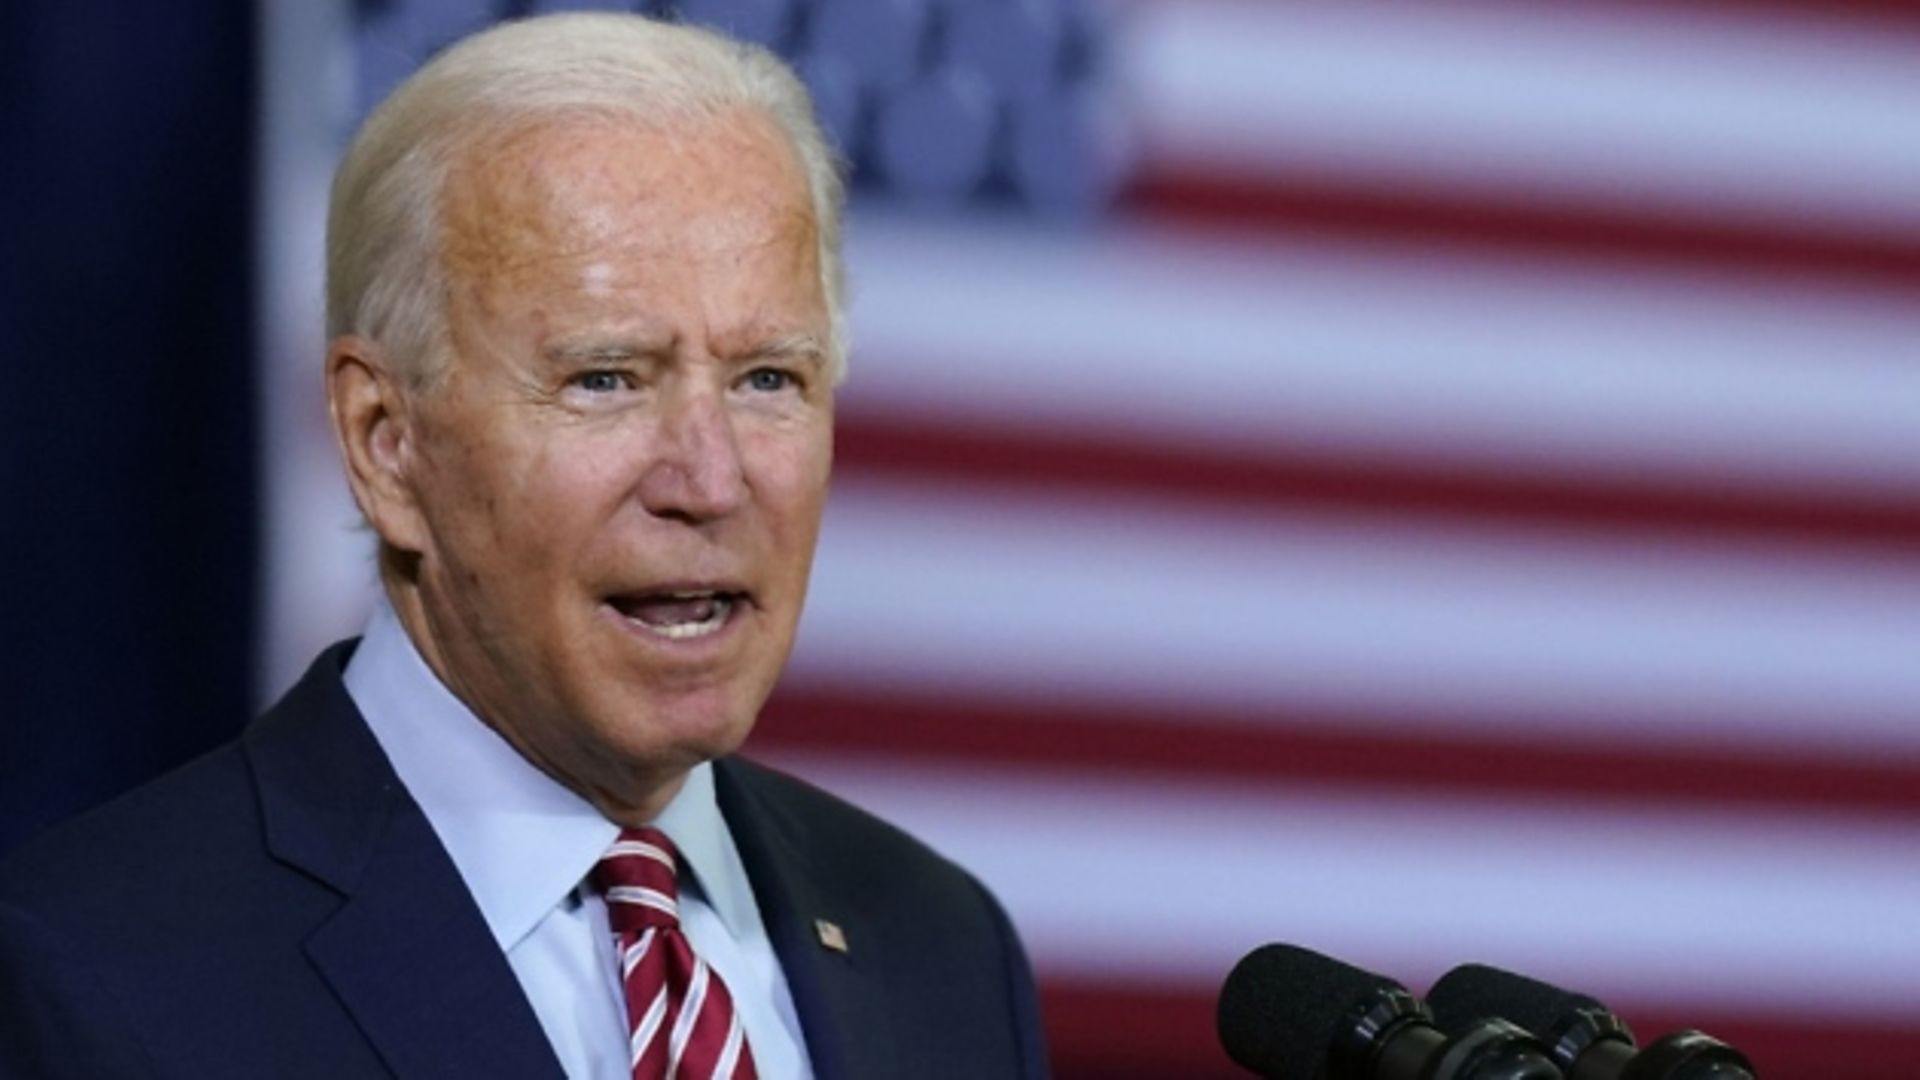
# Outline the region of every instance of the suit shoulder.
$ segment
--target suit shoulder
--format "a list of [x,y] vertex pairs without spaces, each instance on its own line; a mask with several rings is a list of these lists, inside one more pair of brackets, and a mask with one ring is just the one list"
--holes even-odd
[[148,895],[165,895],[168,882],[207,875],[222,853],[238,846],[259,849],[257,804],[239,745],[232,742],[52,828],[26,842],[0,864],[0,900],[61,920],[70,912],[84,917],[123,906],[128,881],[143,882]]
[[[384,764],[368,735],[356,740],[352,725],[333,722],[352,712],[338,676],[352,641],[323,652],[295,688],[235,738],[196,759],[35,837],[0,863],[0,900],[58,922],[123,914],[129,883],[137,883],[149,915],[172,916],[180,927],[199,927],[260,898],[257,888],[282,876],[268,852],[262,794],[271,779],[260,771],[269,760],[282,763],[281,773],[308,774],[285,764],[307,765],[324,758],[333,769],[303,793],[323,802],[340,793],[327,783]],[[129,921],[112,916],[106,923],[119,928]]]
[[848,936],[889,986],[902,989],[889,997],[883,1013],[895,1040],[876,1039],[875,1046],[891,1046],[901,1056],[867,1063],[872,1075],[1046,1077],[1045,1047],[1031,970],[1017,933],[998,899],[970,872],[895,825],[805,781],[779,771],[735,758],[720,763],[722,811],[730,800],[752,805],[749,826],[756,834],[742,849],[774,839],[800,867],[802,918],[849,916]]
[[891,875],[907,874],[940,880],[977,889],[979,885],[968,871],[903,829],[850,802],[790,773],[745,759],[735,758],[726,761],[726,776],[748,796],[773,812],[774,826],[817,859],[840,865],[884,866]]

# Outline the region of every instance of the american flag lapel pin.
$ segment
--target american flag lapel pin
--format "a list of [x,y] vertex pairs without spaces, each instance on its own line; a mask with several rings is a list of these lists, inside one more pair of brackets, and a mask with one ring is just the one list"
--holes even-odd
[[849,953],[849,946],[843,928],[836,923],[823,919],[815,919],[814,926],[819,942],[826,949],[844,954]]

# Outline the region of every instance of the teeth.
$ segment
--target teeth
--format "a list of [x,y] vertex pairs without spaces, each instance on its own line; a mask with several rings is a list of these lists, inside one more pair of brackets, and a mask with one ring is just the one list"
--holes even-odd
[[708,592],[671,593],[673,599],[712,599],[712,610],[710,616],[703,621],[660,625],[651,624],[638,619],[629,618],[630,622],[643,627],[655,634],[673,640],[686,640],[706,636],[719,630],[726,621],[732,609],[733,601]]

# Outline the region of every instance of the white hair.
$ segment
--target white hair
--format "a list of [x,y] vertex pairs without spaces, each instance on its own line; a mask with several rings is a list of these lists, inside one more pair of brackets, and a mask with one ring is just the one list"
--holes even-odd
[[701,118],[744,107],[768,114],[790,142],[806,178],[818,237],[818,260],[829,317],[829,369],[835,381],[844,375],[846,358],[840,228],[844,189],[837,158],[820,132],[809,96],[793,72],[769,51],[702,28],[619,14],[569,13],[506,22],[454,44],[411,76],[364,122],[337,171],[332,188],[327,241],[327,316],[329,337],[355,333],[388,348],[400,373],[417,385],[431,382],[446,365],[445,293],[439,246],[440,202],[448,171],[462,149],[480,134],[567,114],[616,113],[650,123]]

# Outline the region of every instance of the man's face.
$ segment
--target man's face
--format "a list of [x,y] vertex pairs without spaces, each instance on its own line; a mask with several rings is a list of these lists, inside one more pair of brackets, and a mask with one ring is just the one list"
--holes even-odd
[[441,383],[413,393],[410,479],[427,539],[417,569],[426,653],[456,693],[536,764],[617,816],[645,816],[693,763],[733,750],[746,735],[789,653],[803,599],[830,471],[832,403],[825,353],[829,323],[817,259],[816,226],[799,163],[769,119],[743,111],[662,131],[591,116],[545,123],[482,142],[458,161],[446,185],[442,223],[451,365]]

